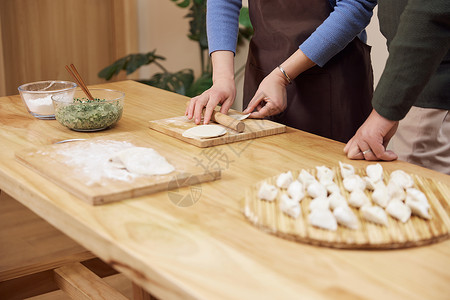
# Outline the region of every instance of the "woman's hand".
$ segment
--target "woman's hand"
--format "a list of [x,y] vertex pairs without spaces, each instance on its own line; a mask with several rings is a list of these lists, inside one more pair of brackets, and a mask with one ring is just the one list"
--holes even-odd
[[386,151],[386,148],[390,140],[396,131],[398,126],[398,121],[392,121],[387,119],[380,115],[373,109],[370,115],[356,133],[349,141],[345,147],[344,150],[348,158],[353,159],[378,160],[391,161],[397,159],[397,155],[390,150]]
[[252,118],[263,118],[281,113],[286,109],[287,105],[286,85],[288,84],[287,80],[277,67],[270,74],[266,76],[260,84],[254,96],[247,107],[243,112],[244,114],[251,113],[249,117]]
[[198,124],[200,123],[203,109],[206,107],[204,115],[204,124],[208,124],[211,118],[213,111],[217,105],[221,104],[222,106],[219,112],[226,114],[234,102],[236,95],[236,89],[234,80],[224,78],[216,80],[211,88],[202,93],[202,94],[191,99],[189,105],[186,110],[185,115],[190,119],[194,118],[194,122]]
[[234,53],[230,51],[214,51],[211,55],[213,70],[213,86],[204,92],[202,94],[191,99],[189,105],[186,110],[185,115],[190,119],[194,118],[196,125],[200,124],[203,110],[205,107],[204,118],[204,124],[208,124],[210,120],[215,107],[220,104],[222,105],[220,112],[226,114],[234,102],[236,95],[236,88],[234,78]]

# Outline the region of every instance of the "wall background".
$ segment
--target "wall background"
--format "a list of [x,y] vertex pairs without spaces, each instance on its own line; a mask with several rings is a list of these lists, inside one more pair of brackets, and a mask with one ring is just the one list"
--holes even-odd
[[[192,68],[198,77],[200,70],[200,62],[199,51],[196,43],[188,39],[187,35],[189,26],[188,20],[184,18],[188,10],[177,7],[174,3],[168,0],[151,1],[145,0],[137,0],[138,12],[138,31],[139,52],[147,52],[157,49],[157,52],[168,59],[163,63],[165,67],[172,71],[176,71],[186,68]],[[387,58],[387,53],[385,40],[379,31],[379,27],[375,9],[371,22],[367,29],[368,35],[368,44],[372,46],[372,57],[373,65],[375,86],[379,79]],[[243,74],[236,79],[238,93],[237,98],[233,107],[237,109],[242,109],[242,102]],[[237,54],[235,62],[235,70],[246,63],[247,47],[242,47]],[[139,74],[139,78],[150,78],[152,74],[159,71],[157,67],[153,66],[148,66],[140,69]],[[243,5],[247,5],[247,1],[243,1]]]

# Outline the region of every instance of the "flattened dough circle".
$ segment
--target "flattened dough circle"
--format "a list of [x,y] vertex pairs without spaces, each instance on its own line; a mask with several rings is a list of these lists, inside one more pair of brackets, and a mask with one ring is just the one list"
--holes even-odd
[[115,167],[127,169],[129,172],[141,175],[162,175],[170,173],[174,171],[175,169],[167,160],[156,151],[152,148],[138,147],[134,147],[121,151],[109,159],[110,161]]
[[227,131],[225,128],[219,125],[214,125],[208,124],[210,125],[201,125],[185,130],[182,135],[185,137],[192,138],[199,138],[203,139],[217,137],[224,135]]

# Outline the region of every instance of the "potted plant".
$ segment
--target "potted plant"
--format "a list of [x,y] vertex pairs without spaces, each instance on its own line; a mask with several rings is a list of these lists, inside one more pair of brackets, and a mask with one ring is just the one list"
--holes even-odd
[[[206,0],[172,0],[177,6],[190,10],[185,17],[189,19],[189,31],[188,38],[193,41],[198,43],[200,52],[201,64],[201,73],[199,77],[195,79],[193,70],[188,68],[175,72],[170,72],[160,63],[165,60],[165,57],[156,53],[156,49],[147,53],[143,53],[131,54],[119,59],[99,72],[98,77],[109,80],[116,75],[122,70],[126,71],[127,75],[132,73],[144,65],[154,64],[162,71],[156,73],[149,79],[138,81],[143,83],[191,97],[198,95],[212,86],[212,70],[211,61],[208,52],[208,45],[206,31]],[[239,21],[240,26],[238,36],[238,48],[243,44],[244,40],[249,40],[253,33],[253,29],[251,25],[247,6],[243,7],[240,12]],[[241,67],[236,73],[241,72],[245,67]]]

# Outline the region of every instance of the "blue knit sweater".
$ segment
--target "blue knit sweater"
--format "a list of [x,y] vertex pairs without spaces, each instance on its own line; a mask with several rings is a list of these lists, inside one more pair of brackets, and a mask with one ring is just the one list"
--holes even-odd
[[[322,66],[357,36],[364,42],[366,42],[366,35],[364,29],[369,23],[372,16],[372,12],[377,3],[377,0],[329,0],[332,10],[329,16],[299,47],[306,56],[318,65]],[[220,50],[236,51],[237,36],[239,24],[238,21],[239,14],[242,4],[242,0],[208,0],[207,5],[207,29],[209,48],[209,53]]]

